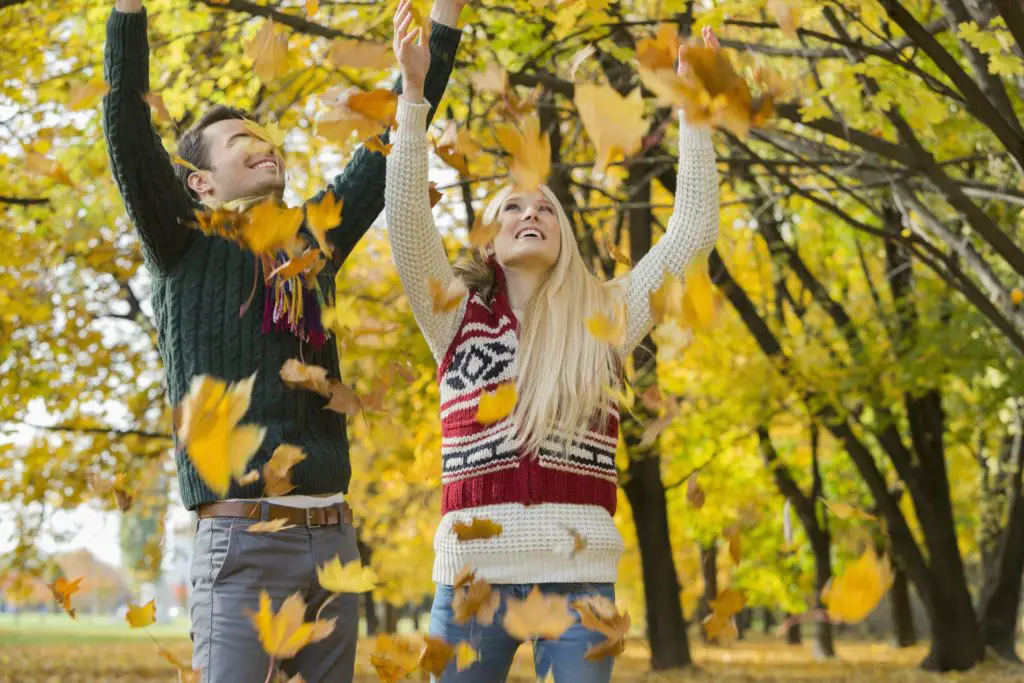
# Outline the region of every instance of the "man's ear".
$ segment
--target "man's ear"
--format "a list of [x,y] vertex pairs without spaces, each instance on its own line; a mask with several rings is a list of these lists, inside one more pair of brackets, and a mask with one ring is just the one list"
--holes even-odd
[[200,198],[212,192],[213,188],[213,182],[209,171],[201,170],[192,172],[187,179],[188,187],[194,191]]

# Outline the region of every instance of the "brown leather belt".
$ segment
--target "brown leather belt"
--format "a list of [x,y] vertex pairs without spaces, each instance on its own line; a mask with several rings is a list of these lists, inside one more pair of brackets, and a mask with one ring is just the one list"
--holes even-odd
[[200,505],[197,511],[199,518],[220,517],[246,518],[254,521],[284,519],[290,524],[312,528],[345,524],[351,525],[353,520],[351,508],[345,502],[327,507],[297,508],[267,503],[236,501],[222,501]]

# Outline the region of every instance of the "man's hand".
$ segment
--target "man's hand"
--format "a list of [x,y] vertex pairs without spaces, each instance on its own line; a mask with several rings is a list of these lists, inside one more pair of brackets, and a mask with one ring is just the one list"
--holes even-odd
[[453,28],[457,28],[460,15],[468,0],[435,0],[430,13],[430,19],[434,22]]
[[413,16],[411,10],[411,0],[404,0],[397,9],[394,19],[395,28],[393,46],[401,70],[403,97],[408,101],[414,103],[422,103],[425,78],[430,64],[430,56],[428,40],[424,38],[422,26],[410,31]]
[[138,13],[142,11],[143,5],[142,0],[116,0],[115,5],[115,9],[121,12],[128,13]]

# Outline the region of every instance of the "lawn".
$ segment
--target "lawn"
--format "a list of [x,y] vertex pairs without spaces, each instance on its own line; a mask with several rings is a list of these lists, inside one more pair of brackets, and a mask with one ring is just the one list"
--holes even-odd
[[[660,681],[667,683],[780,683],[784,681],[847,683],[866,681],[890,681],[894,683],[1009,683],[1022,680],[1021,670],[990,662],[967,674],[941,676],[919,672],[914,666],[924,655],[924,646],[900,650],[881,643],[840,643],[838,660],[822,663],[813,661],[805,647],[782,645],[778,640],[762,637],[725,648],[694,646],[699,670],[670,676],[652,676],[647,673],[647,647],[642,641],[632,642],[616,664],[615,680],[623,682]],[[171,666],[157,655],[156,647],[144,631],[133,631],[121,622],[106,618],[84,617],[75,622],[52,615],[29,615],[16,621],[9,615],[0,615],[0,683],[144,683],[177,680]],[[171,653],[187,661],[190,654],[186,619],[154,626],[152,633]],[[363,640],[357,660],[356,683],[373,683],[378,680],[368,661],[373,641]],[[531,649],[522,647],[510,681],[524,683],[533,682]]]

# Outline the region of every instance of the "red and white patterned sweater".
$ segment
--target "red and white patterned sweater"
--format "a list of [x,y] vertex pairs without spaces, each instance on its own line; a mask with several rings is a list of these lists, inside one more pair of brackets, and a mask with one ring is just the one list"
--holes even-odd
[[[451,584],[459,570],[467,564],[492,583],[613,582],[624,545],[613,519],[617,497],[615,458],[618,435],[618,416],[613,414],[603,429],[589,431],[582,440],[568,445],[564,440],[548,439],[538,453],[520,453],[513,447],[511,419],[484,426],[475,421],[480,394],[517,377],[518,320],[506,297],[502,269],[495,265],[498,286],[491,302],[472,292],[455,311],[434,313],[427,280],[436,277],[446,287],[455,276],[431,215],[427,177],[428,165],[425,120],[430,104],[412,104],[400,97],[395,144],[387,160],[386,209],[393,254],[410,306],[438,364],[442,429],[443,518],[435,535],[434,581]],[[714,151],[707,131],[680,124],[680,159],[675,211],[665,235],[633,269],[625,295],[627,322],[626,340],[619,352],[624,357],[652,328],[648,293],[658,288],[666,271],[681,275],[692,260],[705,257],[717,237],[718,199]],[[503,533],[492,538],[459,542],[451,529],[454,523],[483,517],[503,525]],[[582,549],[575,548],[577,534],[587,541]]]

